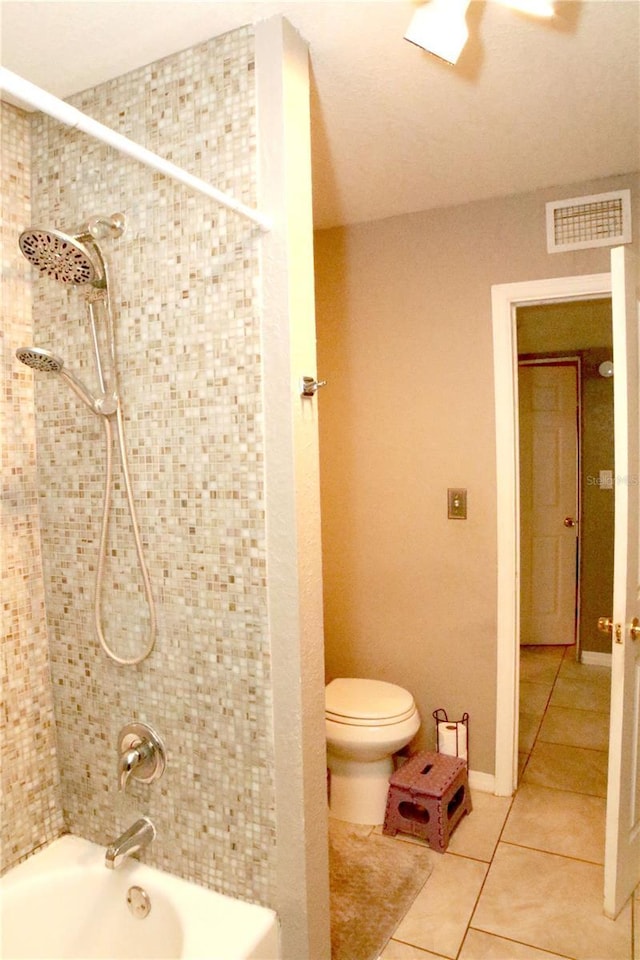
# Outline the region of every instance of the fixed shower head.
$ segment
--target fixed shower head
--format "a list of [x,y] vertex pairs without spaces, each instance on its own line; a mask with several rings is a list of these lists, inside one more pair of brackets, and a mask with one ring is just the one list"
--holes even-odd
[[21,347],[16,350],[16,358],[26,365],[38,371],[50,373],[60,373],[64,365],[63,360],[49,351],[45,349],[34,347]]
[[18,348],[15,355],[21,362],[35,370],[42,372],[58,374],[64,379],[75,394],[94,413],[111,413],[111,409],[106,408],[103,399],[98,400],[82,382],[79,378],[64,368],[64,363],[62,359],[45,349],[32,346]]
[[99,214],[94,216],[71,234],[54,229],[33,227],[23,232],[19,239],[20,250],[28,261],[46,275],[66,284],[83,285],[90,284],[95,287],[103,289],[107,287],[107,274],[106,265],[98,241],[121,237],[125,229],[126,219],[122,213],[109,215]]
[[104,239],[113,239],[122,236],[126,225],[125,216],[119,212],[111,215],[100,214],[92,217],[71,235],[58,230],[34,227],[25,231],[20,235],[19,244],[21,251],[28,261],[43,273],[61,282],[79,285],[91,284],[97,287],[104,287],[106,283],[106,269],[103,257],[97,242]]
[[102,278],[97,266],[85,245],[76,238],[56,230],[37,228],[30,228],[21,234],[19,240],[20,250],[29,262],[43,273],[61,282],[81,285],[99,282]]

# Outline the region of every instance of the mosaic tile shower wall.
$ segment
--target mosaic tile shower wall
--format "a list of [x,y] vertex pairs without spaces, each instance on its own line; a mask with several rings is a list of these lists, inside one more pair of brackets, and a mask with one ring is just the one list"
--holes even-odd
[[[158,612],[158,636],[153,654],[138,666],[118,666],[98,647],[93,624],[93,596],[102,505],[105,454],[102,423],[54,376],[36,374],[40,502],[49,630],[65,820],[70,831],[104,844],[145,812],[153,819],[159,834],[144,858],[150,863],[233,896],[270,903],[275,839],[271,697],[265,578],[258,236],[251,224],[90,138],[39,115],[33,127],[33,224],[70,231],[93,214],[121,212],[128,218],[124,236],[102,244],[110,272],[127,451],[142,540]],[[253,35],[245,28],[154,63],[72,98],[78,108],[245,202],[255,204],[256,161]],[[130,656],[144,648],[149,620],[123,493],[122,475],[114,449],[113,509],[102,597],[102,617],[106,639],[119,655]],[[82,288],[34,277],[35,343],[52,350],[94,390],[97,386]],[[142,719],[157,728],[167,747],[167,768],[161,781],[148,785],[131,782],[125,794],[117,792],[116,749],[118,730],[131,719]]]
[[27,114],[0,102],[2,215],[1,220],[2,301],[2,388],[0,418],[2,422],[2,518],[0,576],[2,599],[2,710],[0,717],[0,747],[2,780],[1,831],[2,845],[0,869],[6,870],[37,847],[57,837],[63,830],[62,810],[55,744],[55,731],[50,677],[39,531],[33,379],[29,371],[14,360],[15,347],[32,342],[30,269],[18,251],[17,238],[30,219],[30,132]]

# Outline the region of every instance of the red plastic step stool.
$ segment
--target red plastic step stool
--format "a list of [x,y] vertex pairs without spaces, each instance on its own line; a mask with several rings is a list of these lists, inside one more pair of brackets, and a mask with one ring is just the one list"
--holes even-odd
[[408,833],[426,840],[431,848],[445,853],[452,833],[464,814],[471,812],[472,806],[468,783],[467,765],[463,759],[435,752],[424,751],[417,754],[403,765],[390,777],[383,833],[394,837],[397,832]]

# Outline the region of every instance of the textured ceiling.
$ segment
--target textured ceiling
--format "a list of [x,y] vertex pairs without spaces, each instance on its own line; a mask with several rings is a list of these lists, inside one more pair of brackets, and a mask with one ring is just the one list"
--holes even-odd
[[551,21],[535,20],[494,4],[473,0],[467,18],[471,39],[454,69],[402,39],[416,5],[410,0],[316,0],[312,2],[155,2],[43,0],[39,2],[5,0],[0,4],[3,65],[62,98],[228,30],[278,13],[286,16],[309,43],[311,60],[314,215],[316,227],[356,222],[636,170],[640,167],[640,0],[573,0],[556,4],[557,16]]

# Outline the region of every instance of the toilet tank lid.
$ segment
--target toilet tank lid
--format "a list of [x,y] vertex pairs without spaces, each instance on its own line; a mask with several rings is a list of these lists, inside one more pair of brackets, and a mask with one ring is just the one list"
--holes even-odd
[[334,715],[362,719],[387,719],[400,716],[412,711],[415,705],[412,695],[402,687],[383,681],[353,678],[335,678],[325,688],[326,712]]

